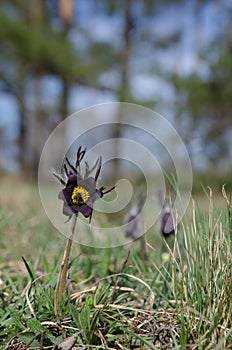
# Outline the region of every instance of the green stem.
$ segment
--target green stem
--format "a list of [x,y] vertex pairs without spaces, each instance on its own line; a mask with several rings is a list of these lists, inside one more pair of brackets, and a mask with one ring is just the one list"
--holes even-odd
[[147,260],[148,259],[147,252],[147,243],[145,234],[144,234],[139,238],[140,244],[140,255],[143,260]]
[[58,278],[54,294],[54,310],[56,317],[57,322],[59,322],[59,317],[57,303],[57,297],[59,292],[59,300],[61,300],[64,294],[66,285],[68,268],[71,251],[72,243],[76,225],[77,219],[77,215],[74,215],[72,222],[71,228],[71,232],[66,244],[66,246],[63,257],[59,272]]

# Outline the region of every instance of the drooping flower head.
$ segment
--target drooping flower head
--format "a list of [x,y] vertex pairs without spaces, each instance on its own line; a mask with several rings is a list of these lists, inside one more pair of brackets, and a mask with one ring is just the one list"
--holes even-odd
[[166,204],[163,209],[161,220],[161,232],[164,238],[166,238],[175,233],[175,225],[172,213],[171,212],[170,207]]
[[175,219],[173,215],[173,209],[172,211],[173,206],[172,203],[173,201],[171,197],[172,196],[166,197],[165,194],[161,191],[158,192],[158,197],[160,205],[162,205],[162,209],[160,219],[160,232],[162,235],[164,239],[166,239],[170,236],[174,234],[175,234],[176,224]]
[[143,235],[144,227],[143,218],[141,212],[144,205],[145,199],[144,188],[139,188],[137,191],[133,205],[132,205],[126,218],[125,225],[125,237],[135,240],[139,238]]
[[125,230],[125,236],[134,240],[138,239],[142,234],[142,228],[143,230],[142,223],[142,219],[140,213],[140,207],[139,209],[137,205],[134,205],[130,210],[129,214],[126,221]]
[[[108,190],[105,190],[105,187],[96,188],[96,183],[100,173],[102,164],[101,156],[96,162],[91,169],[86,161],[85,164],[85,173],[83,177],[81,174],[81,162],[85,155],[86,149],[82,150],[80,146],[77,152],[77,156],[75,166],[71,164],[71,163],[66,156],[63,166],[59,175],[55,173],[54,174],[60,181],[65,186],[60,192],[58,196],[63,202],[63,214],[71,218],[73,214],[77,214],[80,212],[83,216],[87,218],[91,221],[93,210],[93,205],[96,200],[101,198],[107,193],[111,192],[115,187],[114,186]],[[96,169],[95,177],[89,175]]]

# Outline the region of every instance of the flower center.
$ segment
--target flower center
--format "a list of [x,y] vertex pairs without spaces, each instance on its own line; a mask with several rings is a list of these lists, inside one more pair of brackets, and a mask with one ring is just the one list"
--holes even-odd
[[88,191],[82,187],[76,186],[78,187],[74,187],[71,198],[73,203],[78,205],[80,206],[86,203],[88,200],[90,196]]

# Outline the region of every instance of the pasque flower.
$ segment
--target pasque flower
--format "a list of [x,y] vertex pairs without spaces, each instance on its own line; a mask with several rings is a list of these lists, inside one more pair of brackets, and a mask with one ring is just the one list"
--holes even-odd
[[[86,168],[84,178],[80,173],[80,165],[83,158],[85,154],[86,150],[82,150],[80,146],[77,152],[77,159],[74,167],[66,157],[62,170],[61,174],[54,174],[62,183],[65,187],[61,190],[58,196],[63,202],[63,214],[71,218],[73,214],[81,213],[85,217],[91,219],[93,211],[93,205],[95,201],[103,197],[107,193],[111,192],[115,187],[115,186],[106,191],[104,186],[97,189],[97,185],[96,183],[101,170],[102,161],[100,157],[91,169],[89,168],[88,163],[85,163]],[[94,177],[89,175],[96,169],[97,169]]]
[[59,193],[58,198],[64,201],[63,208],[63,214],[70,217],[74,214],[79,212],[83,214],[86,218],[89,217],[91,218],[93,209],[93,203],[98,199],[102,197],[104,193],[103,188],[97,189],[96,186],[96,182],[94,178],[90,177],[86,179],[82,178],[79,174],[70,174],[66,185],[64,189]]
[[146,200],[144,188],[140,187],[137,191],[137,194],[135,195],[135,199],[130,209],[125,222],[125,236],[134,240],[141,238],[144,232],[144,225],[142,211],[145,201]]
[[164,238],[166,238],[175,233],[175,226],[173,218],[173,216],[169,207],[170,206],[165,205],[165,206],[163,209],[161,221],[161,232]]
[[134,240],[138,239],[142,234],[143,233],[142,230],[143,229],[142,224],[142,218],[140,213],[141,209],[135,204],[130,210],[129,214],[126,221],[125,232],[125,236]]

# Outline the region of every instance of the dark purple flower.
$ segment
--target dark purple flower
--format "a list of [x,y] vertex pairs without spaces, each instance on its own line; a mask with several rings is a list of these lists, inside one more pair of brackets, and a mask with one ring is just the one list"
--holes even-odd
[[173,219],[171,212],[169,208],[165,207],[162,214],[161,223],[161,231],[162,235],[166,238],[175,233],[175,227]]
[[135,240],[141,236],[141,229],[139,221],[137,216],[130,216],[126,225],[125,234],[125,236],[134,240]]
[[63,214],[70,217],[74,214],[81,213],[86,217],[91,217],[93,209],[93,203],[98,199],[102,197],[102,191],[96,189],[96,183],[93,177],[88,178],[84,179],[80,176],[76,174],[69,175],[67,183],[65,188],[59,193],[58,198],[64,201],[63,208]]
[[140,212],[141,210],[140,206],[136,205],[134,205],[130,210],[129,214],[126,221],[125,232],[125,236],[134,240],[138,239],[142,234],[143,227],[142,224],[142,218]]
[[[96,182],[100,172],[101,168],[101,158],[99,158],[91,170],[86,162],[86,168],[85,175],[83,178],[80,174],[80,164],[85,154],[85,150],[82,151],[80,147],[77,152],[77,158],[75,168],[67,158],[63,166],[63,170],[67,178],[66,182],[63,177],[56,174],[55,175],[62,183],[65,187],[61,190],[58,196],[63,202],[63,215],[69,216],[69,220],[73,214],[81,213],[85,217],[91,220],[93,209],[93,205],[96,200],[102,198],[104,194],[105,194],[113,190],[115,186],[105,191],[105,187],[96,188]],[[90,174],[97,166],[95,177],[89,176]]]

